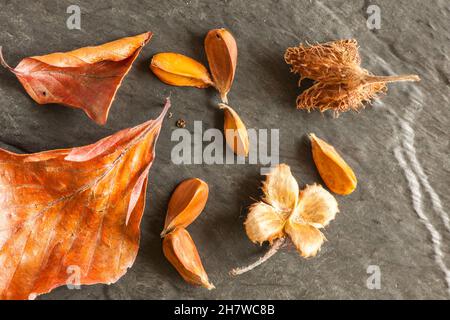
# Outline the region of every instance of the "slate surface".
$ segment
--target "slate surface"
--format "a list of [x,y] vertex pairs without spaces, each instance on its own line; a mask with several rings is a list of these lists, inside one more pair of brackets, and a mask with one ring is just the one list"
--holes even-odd
[[[185,299],[200,298],[285,299],[429,298],[448,299],[449,293],[444,271],[450,267],[450,230],[443,224],[449,216],[449,98],[450,6],[448,1],[253,1],[100,1],[0,1],[0,41],[9,64],[15,65],[24,57],[92,45],[150,30],[155,35],[137,60],[118,93],[106,126],[100,128],[80,111],[53,105],[39,106],[28,97],[15,77],[5,70],[0,70],[0,146],[12,151],[31,152],[89,144],[120,129],[138,124],[158,114],[165,96],[172,95],[173,119],[166,119],[157,147],[157,158],[150,173],[147,205],[142,225],[141,247],[135,264],[117,284],[87,286],[79,290],[57,289],[40,299]],[[249,128],[280,128],[280,161],[289,164],[302,185],[321,181],[312,161],[306,133],[313,132],[336,146],[356,172],[359,182],[356,192],[347,197],[338,197],[341,212],[325,232],[328,241],[315,259],[302,260],[290,246],[258,269],[234,279],[227,275],[230,268],[255,261],[266,249],[253,245],[246,237],[243,226],[247,206],[260,195],[260,165],[176,165],[171,162],[171,150],[177,144],[170,139],[177,119],[183,118],[192,132],[194,120],[202,120],[204,129],[222,127],[222,114],[214,108],[218,98],[213,89],[177,88],[161,84],[148,69],[150,57],[157,52],[172,51],[183,53],[206,63],[203,47],[204,34],[214,27],[227,27],[237,39],[239,50],[237,74],[229,99]],[[351,37],[359,41],[364,66],[376,74],[415,73],[422,77],[421,83],[389,85],[389,94],[360,113],[347,113],[334,120],[330,114],[308,113],[296,110],[297,80],[283,60],[284,49],[304,41],[321,42]],[[188,177],[200,177],[210,184],[210,198],[204,213],[189,229],[200,251],[205,267],[217,289],[210,291],[186,285],[162,255],[160,235],[169,195],[178,182]],[[366,27],[367,8],[372,3],[381,8],[381,30],[372,31]],[[67,8],[71,3],[81,6],[81,30],[67,30]],[[378,265],[381,271],[381,289],[369,290],[366,285],[368,265]],[[442,250],[442,264],[437,264],[436,251]],[[442,238],[433,245],[433,236]]]

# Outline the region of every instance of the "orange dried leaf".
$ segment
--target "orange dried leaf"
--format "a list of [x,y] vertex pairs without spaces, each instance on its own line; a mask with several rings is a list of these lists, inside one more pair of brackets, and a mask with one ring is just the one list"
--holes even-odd
[[209,190],[207,183],[197,178],[193,178],[184,181],[178,185],[173,193],[169,202],[165,222],[164,229],[161,233],[161,237],[163,237],[177,227],[181,227],[185,228],[193,222],[203,210],[207,202]]
[[170,105],[169,100],[159,117],[132,128],[123,130],[88,146],[70,149],[55,150],[31,154],[17,154],[0,149],[0,186],[2,190],[0,205],[0,299],[27,299],[46,293],[59,286],[65,285],[71,275],[69,270],[78,270],[79,284],[114,283],[131,267],[136,257],[139,245],[139,227],[145,204],[147,174],[155,156],[155,144],[165,115]]
[[208,71],[201,63],[189,57],[175,53],[160,53],[153,56],[150,66],[153,73],[163,82],[170,85],[179,86],[192,86],[200,88],[206,88],[213,84]]
[[228,104],[227,95],[231,88],[234,79],[237,62],[237,45],[235,39],[229,31],[225,29],[214,29],[209,31],[205,39],[205,49],[209,65],[216,89],[220,92],[222,101],[224,103]]
[[150,40],[152,34],[148,32],[132,37],[124,38],[94,47],[87,47],[64,53],[54,53],[42,56],[36,56],[23,59],[16,68],[9,67],[4,60],[0,49],[0,60],[3,65],[15,74],[33,100],[40,104],[56,103],[83,110],[93,120],[99,124],[105,124],[113,100],[122,81],[145,44]]

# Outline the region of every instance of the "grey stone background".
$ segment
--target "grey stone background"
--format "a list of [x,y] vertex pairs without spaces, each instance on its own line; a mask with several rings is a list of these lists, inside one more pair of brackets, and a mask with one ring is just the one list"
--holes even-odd
[[[171,95],[173,118],[165,121],[157,147],[157,158],[150,172],[147,206],[142,224],[141,248],[134,266],[114,285],[83,286],[81,290],[57,289],[39,299],[328,299],[428,298],[449,299],[449,293],[443,269],[437,263],[431,233],[440,235],[444,269],[450,267],[449,230],[443,225],[449,209],[449,99],[450,1],[238,1],[80,1],[16,1],[0,0],[0,41],[9,64],[15,65],[24,57],[98,44],[150,30],[154,33],[153,39],[143,50],[120,89],[111,110],[107,125],[101,128],[79,111],[55,105],[39,106],[30,99],[14,76],[5,70],[0,70],[0,139],[2,148],[18,152],[32,152],[90,144],[123,128],[133,126],[157,115],[166,96]],[[243,276],[232,278],[227,274],[231,268],[252,262],[267,249],[251,244],[244,231],[243,223],[248,205],[260,195],[260,165],[173,165],[170,158],[171,149],[177,143],[170,140],[177,119],[184,118],[190,131],[195,120],[203,120],[203,128],[223,128],[222,114],[214,108],[219,98],[213,89],[177,88],[160,83],[148,69],[151,56],[158,52],[173,51],[183,53],[206,63],[203,40],[207,30],[225,26],[235,35],[239,50],[237,73],[229,99],[249,128],[280,128],[280,161],[289,164],[301,185],[322,182],[313,164],[306,133],[313,132],[336,146],[355,171],[359,182],[357,190],[348,197],[337,197],[341,212],[324,232],[328,240],[317,257],[307,260],[300,258],[292,246],[288,246],[264,265]],[[376,74],[415,73],[421,75],[422,82],[390,85],[388,95],[359,113],[347,113],[334,120],[330,114],[308,113],[296,110],[297,77],[291,74],[283,59],[284,50],[301,42],[320,42],[353,37],[359,41],[364,66]],[[159,237],[170,193],[179,182],[188,177],[200,177],[210,184],[210,197],[204,212],[189,230],[196,243],[209,276],[218,289],[211,291],[186,285],[163,256]],[[67,30],[67,7],[72,3],[82,7],[81,30]],[[366,26],[367,8],[372,3],[381,8],[381,30],[370,31]],[[369,290],[366,286],[368,265],[379,265],[381,272],[381,290]]]

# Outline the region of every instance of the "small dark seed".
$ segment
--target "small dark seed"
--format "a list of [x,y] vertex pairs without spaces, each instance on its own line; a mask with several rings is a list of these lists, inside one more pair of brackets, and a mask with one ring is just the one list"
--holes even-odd
[[183,128],[187,125],[186,124],[185,120],[181,119],[178,119],[180,120],[177,120],[176,125],[178,128]]

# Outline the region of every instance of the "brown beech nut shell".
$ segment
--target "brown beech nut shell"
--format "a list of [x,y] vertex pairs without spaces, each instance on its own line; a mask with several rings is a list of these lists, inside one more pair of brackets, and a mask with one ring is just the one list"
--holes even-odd
[[225,29],[214,29],[209,31],[205,39],[205,49],[210,69],[216,89],[220,92],[222,101],[224,103],[228,103],[227,95],[231,88],[234,79],[237,62],[237,45],[235,40],[231,33]]
[[213,84],[207,68],[197,61],[181,54],[168,52],[170,53],[161,53],[154,55],[151,61],[150,68],[155,75],[163,82],[170,85],[179,86],[191,86],[199,88],[206,88]]
[[187,282],[194,285],[202,286],[210,290],[215,288],[213,284],[211,284],[205,271],[196,247],[189,233],[183,228],[177,228],[170,233],[168,233],[163,240],[163,252],[165,256],[183,278]]
[[224,132],[226,141],[228,145],[233,151],[237,155],[245,157],[249,154],[249,142],[248,133],[244,123],[234,109],[227,105],[220,102],[219,106],[224,112]]
[[209,191],[208,184],[202,180],[197,178],[192,178],[184,181],[179,184],[174,191],[170,199],[166,216],[164,228],[160,235],[163,237],[177,227],[181,227],[185,228],[193,222],[200,214],[203,210],[208,199]]
[[351,168],[337,152],[335,148],[313,134],[312,132],[309,136],[311,141],[313,159],[321,177],[329,189],[336,194],[347,195],[351,193],[356,189],[357,181],[355,174]]

